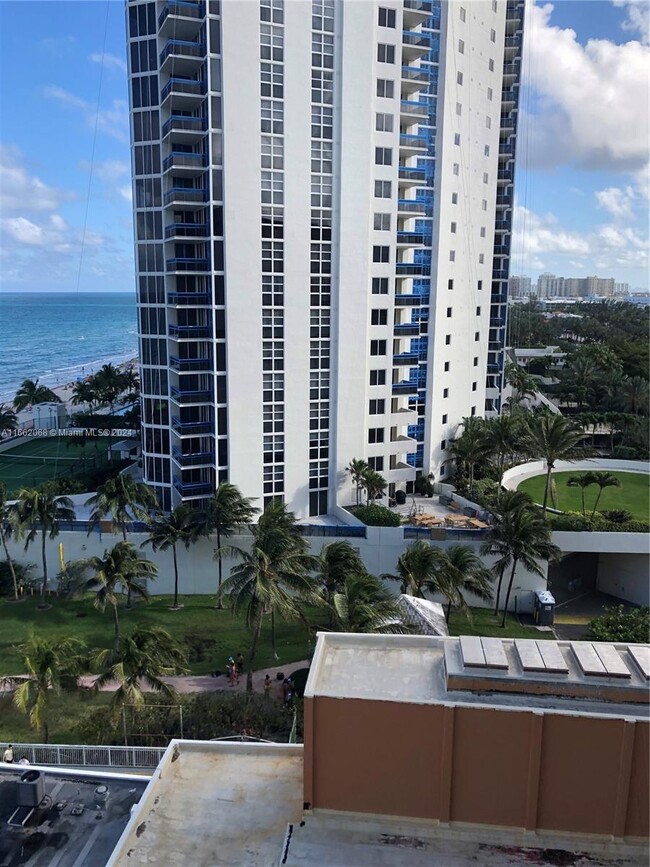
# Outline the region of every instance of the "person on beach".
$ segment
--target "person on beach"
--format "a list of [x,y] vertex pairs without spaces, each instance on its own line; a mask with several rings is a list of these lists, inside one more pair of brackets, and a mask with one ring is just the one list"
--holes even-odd
[[241,653],[238,653],[236,658],[236,662],[237,668],[239,672],[243,671],[244,667],[244,659]]
[[267,673],[263,684],[264,696],[267,700],[271,698],[272,682],[269,674]]
[[12,744],[8,744],[7,748],[4,750],[3,757],[3,763],[13,763],[14,759],[13,749]]

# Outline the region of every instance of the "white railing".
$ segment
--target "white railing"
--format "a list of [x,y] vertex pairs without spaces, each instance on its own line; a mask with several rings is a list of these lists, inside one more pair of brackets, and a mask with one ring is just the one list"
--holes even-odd
[[[88,745],[30,744],[12,743],[15,764],[23,757],[32,765],[54,765],[79,767],[132,768],[153,769],[157,766],[165,751],[165,747],[114,746]],[[0,742],[0,756],[8,744]]]

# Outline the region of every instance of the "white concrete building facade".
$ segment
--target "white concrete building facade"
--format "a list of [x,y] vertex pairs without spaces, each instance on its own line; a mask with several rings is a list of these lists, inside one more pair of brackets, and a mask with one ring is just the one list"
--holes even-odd
[[227,478],[261,506],[278,496],[302,519],[322,515],[353,498],[345,468],[353,458],[364,458],[389,481],[389,493],[412,485],[418,471],[442,481],[448,473],[447,447],[462,417],[499,410],[505,331],[513,173],[524,3],[513,0],[375,0],[220,0],[127,1],[135,233],[143,405],[143,470],[166,510],[182,500],[201,503]]

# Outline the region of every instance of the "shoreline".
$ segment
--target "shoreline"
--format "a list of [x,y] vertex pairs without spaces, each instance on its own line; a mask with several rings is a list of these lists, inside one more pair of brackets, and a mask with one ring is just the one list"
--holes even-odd
[[[110,362],[103,359],[76,367],[83,373],[75,378],[54,386],[46,381],[47,377],[39,378],[39,384],[48,386],[60,399],[70,414],[83,411],[85,404],[75,405],[71,403],[73,386],[79,381],[83,381],[96,372],[105,364]],[[138,367],[140,358],[132,353],[125,355],[113,356],[111,361],[118,370],[123,371],[133,366]],[[32,421],[32,408],[20,411],[17,415],[19,425]],[[13,394],[8,393],[4,396],[0,395],[0,404],[4,401],[12,406],[15,390]],[[118,363],[117,358],[123,359]]]

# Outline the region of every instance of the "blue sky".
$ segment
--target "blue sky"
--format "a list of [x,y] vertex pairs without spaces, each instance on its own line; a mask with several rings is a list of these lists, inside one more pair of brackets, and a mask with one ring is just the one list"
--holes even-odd
[[[0,289],[7,291],[132,291],[134,285],[129,170],[128,121],[123,3],[118,0],[4,0],[0,5],[2,80],[12,85],[2,87],[0,141]],[[512,273],[612,276],[635,287],[648,287],[648,79],[650,71],[647,4],[624,0],[561,0],[553,4],[538,3],[529,9],[524,66],[526,85],[522,93]]]

